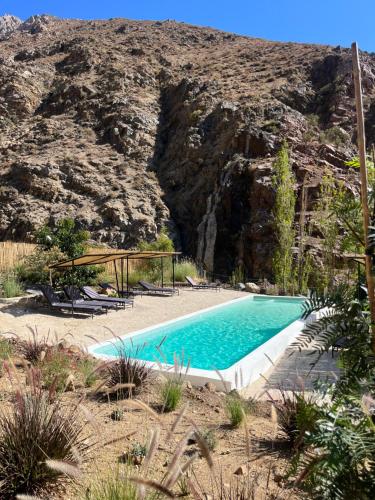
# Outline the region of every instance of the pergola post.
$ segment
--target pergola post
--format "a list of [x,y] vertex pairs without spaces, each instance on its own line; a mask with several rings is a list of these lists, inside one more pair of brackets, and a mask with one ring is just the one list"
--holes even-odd
[[163,289],[164,285],[164,273],[163,264],[164,260],[163,262],[163,257],[161,257],[161,286]]
[[117,270],[116,261],[117,260],[113,260],[114,264],[115,273],[116,279],[117,292],[119,295],[119,283]]
[[124,265],[123,258],[121,258],[121,296],[123,296],[124,286]]
[[173,286],[171,287],[175,288],[175,256],[172,256],[172,280]]
[[127,296],[129,296],[129,259],[127,255],[126,260],[126,273],[127,281],[126,279],[127,289]]

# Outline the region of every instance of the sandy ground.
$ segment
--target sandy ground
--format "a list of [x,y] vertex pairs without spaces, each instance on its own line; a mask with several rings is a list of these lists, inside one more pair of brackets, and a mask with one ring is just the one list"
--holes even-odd
[[[0,333],[12,332],[21,337],[29,337],[31,328],[37,328],[39,335],[48,335],[61,339],[68,335],[67,340],[81,346],[88,346],[94,343],[94,339],[101,341],[112,338],[114,334],[120,336],[212,306],[242,297],[245,293],[232,290],[212,291],[201,291],[186,289],[182,289],[179,296],[168,297],[146,296],[135,297],[134,308],[122,309],[93,317],[77,315],[73,317],[68,313],[53,312],[43,307],[32,308],[19,305],[0,304]],[[319,379],[334,379],[338,371],[336,364],[336,359],[326,353],[314,367],[310,366],[314,358],[307,348],[303,353],[287,351],[264,376],[244,390],[244,395],[264,399],[268,399],[267,391],[276,396],[280,386],[292,388],[297,388],[303,385],[306,390],[311,390],[315,381]]]
[[238,298],[243,297],[243,293],[231,290],[211,291],[201,291],[186,289],[182,289],[179,296],[168,297],[150,296],[136,296],[133,308],[113,310],[105,314],[92,317],[77,314],[73,317],[68,313],[53,312],[40,307],[32,309],[19,305],[10,305],[0,304],[0,332],[13,332],[22,337],[31,335],[29,328],[37,328],[41,335],[51,333],[61,339],[68,334],[73,336],[73,341],[70,337],[69,342],[87,346],[94,343],[92,337],[100,341],[108,340],[115,335],[119,336],[166,321],[212,306]]

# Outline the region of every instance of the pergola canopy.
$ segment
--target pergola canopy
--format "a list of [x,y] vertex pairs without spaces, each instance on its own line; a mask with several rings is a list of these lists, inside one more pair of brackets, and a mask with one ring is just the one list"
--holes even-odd
[[123,250],[115,252],[93,253],[85,254],[76,258],[60,262],[49,267],[53,269],[61,269],[79,266],[84,266],[102,264],[118,260],[139,259],[147,259],[169,257],[174,257],[180,255],[181,252],[146,251],[135,250]]

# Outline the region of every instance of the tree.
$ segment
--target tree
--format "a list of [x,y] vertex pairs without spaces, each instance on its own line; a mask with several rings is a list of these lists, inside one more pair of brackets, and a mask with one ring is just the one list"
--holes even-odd
[[273,269],[276,284],[285,292],[291,289],[293,284],[293,246],[295,238],[294,220],[295,218],[295,204],[296,200],[295,191],[295,177],[290,166],[288,148],[286,142],[284,142],[273,165],[273,186],[275,190],[275,202],[273,211],[274,223],[277,245],[274,255],[273,262]]
[[51,275],[49,266],[60,260],[76,258],[86,252],[87,248],[87,243],[90,236],[89,232],[84,230],[78,229],[73,219],[66,218],[58,221],[54,227],[45,225],[38,230],[35,236],[38,246],[34,254],[26,258],[23,264],[19,269],[20,275],[25,281],[39,283],[48,283],[52,277],[53,284],[64,285],[68,284],[77,285],[94,284],[98,276],[104,269],[99,266],[88,266],[71,268],[67,269],[62,273],[53,272]]

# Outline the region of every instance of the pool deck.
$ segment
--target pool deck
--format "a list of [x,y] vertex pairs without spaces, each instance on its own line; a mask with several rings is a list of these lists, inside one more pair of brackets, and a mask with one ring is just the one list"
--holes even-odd
[[152,296],[136,296],[133,309],[110,311],[106,314],[91,317],[76,315],[72,317],[69,313],[61,313],[42,308],[31,309],[21,305],[12,305],[0,304],[0,333],[13,332],[22,337],[28,337],[30,333],[29,327],[37,328],[41,335],[46,335],[49,330],[51,335],[56,336],[60,339],[69,334],[68,342],[79,345],[88,346],[95,342],[93,338],[98,342],[111,339],[114,335],[121,336],[191,313],[238,298],[245,297],[245,293],[232,290],[222,290],[218,292],[210,290],[194,290],[182,288],[179,296],[166,297]]
[[[31,328],[37,328],[39,335],[44,336],[50,332],[50,340],[66,338],[68,342],[87,347],[95,343],[111,339],[114,335],[121,336],[213,306],[239,298],[246,297],[245,293],[232,290],[213,291],[182,289],[179,296],[167,297],[146,296],[136,297],[134,309],[111,311],[106,315],[96,316],[92,319],[86,316],[78,316],[72,317],[67,313],[52,312],[43,308],[27,308],[21,305],[12,305],[0,304],[0,333],[12,332],[21,337],[29,337]],[[324,356],[313,370],[309,373],[312,357],[307,349],[289,356],[290,350],[286,352],[265,375],[268,382],[261,378],[244,390],[244,394],[264,398],[266,389],[276,394],[278,388],[281,384],[290,388],[301,385],[300,379],[304,380],[306,390],[311,389],[314,380],[328,376],[332,379],[338,371],[336,367],[336,358],[332,359],[330,354]]]

